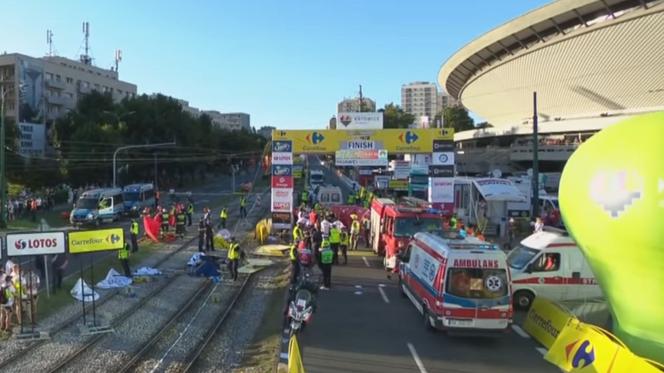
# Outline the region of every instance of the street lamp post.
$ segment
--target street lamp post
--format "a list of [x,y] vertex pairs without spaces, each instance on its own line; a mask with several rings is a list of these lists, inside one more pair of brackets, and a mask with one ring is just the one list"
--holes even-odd
[[152,148],[168,146],[173,146],[177,144],[174,142],[170,142],[168,143],[149,144],[135,145],[129,145],[120,147],[115,150],[113,156],[113,187],[116,188],[116,164],[117,156],[118,152],[124,150],[140,148]]

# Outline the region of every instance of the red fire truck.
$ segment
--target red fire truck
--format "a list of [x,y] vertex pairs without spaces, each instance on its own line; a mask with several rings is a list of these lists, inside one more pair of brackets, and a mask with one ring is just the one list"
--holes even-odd
[[385,198],[374,198],[371,207],[371,232],[370,239],[373,250],[376,254],[384,256],[384,267],[390,271],[396,267],[396,255],[405,248],[412,237],[419,232],[426,232],[442,234],[443,226],[443,219],[441,213],[437,210],[396,204],[393,200]]

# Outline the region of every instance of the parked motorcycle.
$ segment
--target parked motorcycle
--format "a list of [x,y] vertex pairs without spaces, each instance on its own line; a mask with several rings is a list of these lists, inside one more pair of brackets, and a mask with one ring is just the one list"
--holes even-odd
[[298,334],[310,321],[313,314],[313,295],[310,290],[303,288],[297,291],[293,300],[290,302],[288,311],[289,333],[289,337]]

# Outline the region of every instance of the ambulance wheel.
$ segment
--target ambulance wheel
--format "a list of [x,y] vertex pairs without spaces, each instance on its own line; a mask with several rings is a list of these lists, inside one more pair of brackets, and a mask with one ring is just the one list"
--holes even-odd
[[426,305],[424,304],[422,305],[423,309],[423,322],[426,330],[431,332],[435,330],[431,324],[430,317],[430,313]]
[[531,307],[533,300],[535,296],[532,292],[525,290],[519,290],[514,295],[514,303],[515,307],[523,310],[527,310]]
[[406,298],[407,296],[407,295],[404,289],[404,285],[402,280],[400,276],[399,275],[398,283],[401,297]]

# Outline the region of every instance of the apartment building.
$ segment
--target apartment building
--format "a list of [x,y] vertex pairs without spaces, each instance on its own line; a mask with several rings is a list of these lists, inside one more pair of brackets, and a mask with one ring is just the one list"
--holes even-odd
[[221,113],[215,110],[209,110],[201,112],[207,115],[211,118],[213,124],[219,128],[232,131],[244,130],[249,131],[251,130],[250,119],[250,115],[246,113]]

